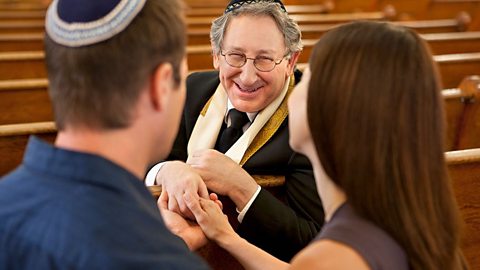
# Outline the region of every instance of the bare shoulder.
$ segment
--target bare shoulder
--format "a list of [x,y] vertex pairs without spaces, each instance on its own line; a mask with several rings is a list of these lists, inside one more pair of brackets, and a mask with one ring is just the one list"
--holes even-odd
[[304,249],[293,258],[291,264],[291,269],[348,269],[369,270],[370,268],[364,259],[352,248],[342,243],[330,240],[321,240],[311,244]]

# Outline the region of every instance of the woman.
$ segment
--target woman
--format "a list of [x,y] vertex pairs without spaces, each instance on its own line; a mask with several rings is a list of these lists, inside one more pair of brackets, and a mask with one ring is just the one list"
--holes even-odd
[[[315,240],[291,261],[292,269],[465,269],[459,246],[459,215],[445,166],[443,144],[444,120],[439,80],[430,54],[425,44],[413,31],[386,23],[372,22],[355,22],[337,28],[325,34],[316,45],[310,59],[310,71],[306,69],[302,80],[289,99],[290,119],[290,144],[294,150],[306,155],[313,164],[318,191],[323,203],[327,223]],[[206,235],[231,253],[248,269],[277,269],[289,267],[286,263],[280,261],[251,245],[236,234],[214,202],[185,195],[186,201]]]

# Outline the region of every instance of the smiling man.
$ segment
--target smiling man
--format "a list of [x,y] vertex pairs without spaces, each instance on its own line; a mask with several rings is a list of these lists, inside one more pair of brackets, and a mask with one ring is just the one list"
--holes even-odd
[[[180,160],[188,163],[171,161],[155,165],[147,175],[147,186],[156,182],[164,187],[161,199],[167,201],[169,209],[191,217],[182,196],[186,192],[194,192],[208,199],[207,189],[230,198],[237,208],[239,225],[238,232],[249,241],[282,259],[288,260],[314,238],[323,223],[322,205],[317,194],[311,166],[305,157],[293,151],[289,146],[287,99],[295,84],[299,81],[301,74],[295,70],[295,65],[302,48],[300,31],[297,24],[290,19],[282,3],[274,0],[244,1],[233,0],[228,6],[224,14],[213,22],[211,30],[213,61],[216,71],[193,73],[187,78],[187,97],[181,127],[169,160]],[[284,201],[279,200],[257,184],[252,175],[272,175],[285,177]]]

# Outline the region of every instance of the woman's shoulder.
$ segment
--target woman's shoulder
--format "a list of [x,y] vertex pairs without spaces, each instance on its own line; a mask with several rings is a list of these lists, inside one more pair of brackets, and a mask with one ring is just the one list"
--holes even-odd
[[324,240],[316,241],[311,244],[294,257],[291,263],[291,269],[351,269],[366,270],[370,269],[367,263],[357,251],[349,246],[342,243],[326,239]]
[[365,260],[371,269],[397,269],[399,270],[408,269],[408,259],[404,250],[394,238],[381,228],[369,220],[363,218],[356,214],[349,204],[345,204],[338,209],[329,222],[325,224],[320,233],[315,240],[320,243],[328,240],[331,242],[340,243],[348,247],[353,250]]

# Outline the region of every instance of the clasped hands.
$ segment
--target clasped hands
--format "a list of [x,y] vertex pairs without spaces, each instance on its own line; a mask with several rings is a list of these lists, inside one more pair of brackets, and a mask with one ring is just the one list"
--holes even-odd
[[[158,206],[168,228],[175,234],[179,236],[186,242],[190,249],[197,249],[207,243],[207,237],[217,242],[229,237],[236,235],[228,220],[227,216],[222,213],[222,204],[218,199],[217,194],[227,196],[234,202],[238,209],[242,209],[254,194],[257,188],[255,180],[235,162],[223,154],[215,150],[208,149],[193,153],[185,163],[178,161],[166,162],[157,176],[157,182],[162,184],[162,192],[158,202]],[[210,195],[208,190],[215,192]]]

